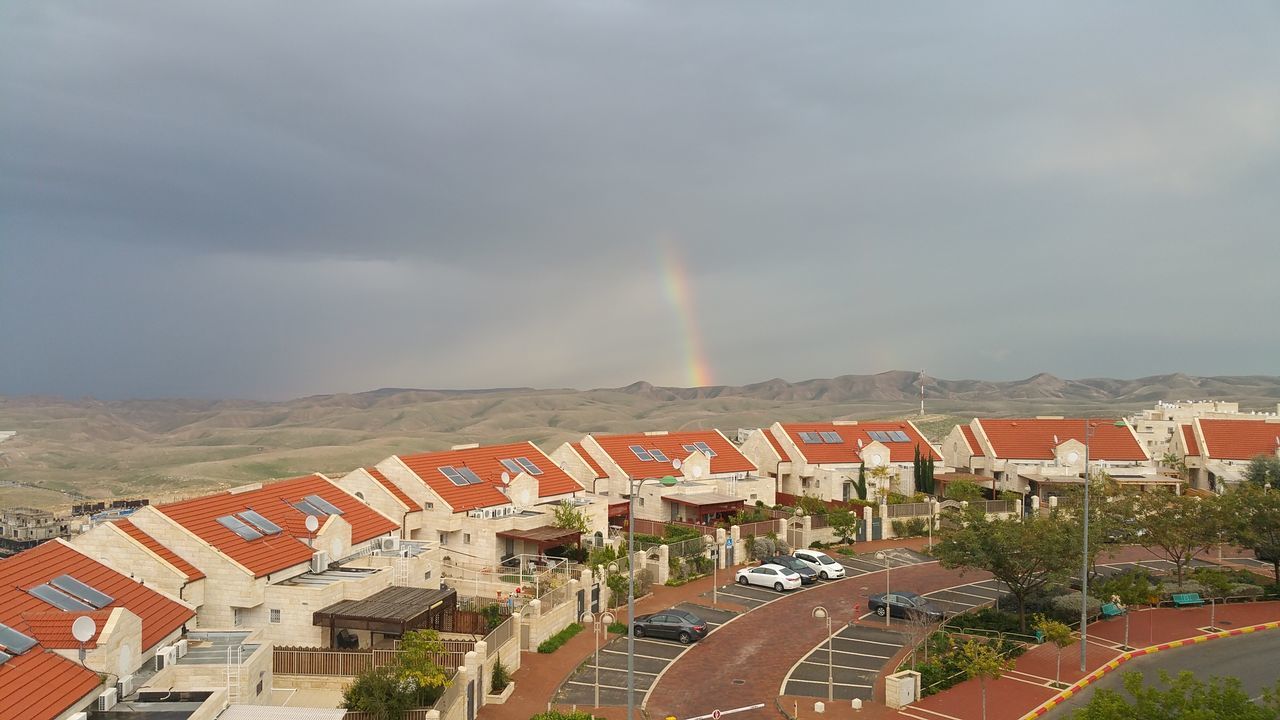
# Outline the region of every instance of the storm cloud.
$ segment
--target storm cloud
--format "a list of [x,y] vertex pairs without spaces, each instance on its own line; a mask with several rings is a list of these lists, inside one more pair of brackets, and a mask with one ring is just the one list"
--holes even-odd
[[[1266,321],[1280,305],[1280,200],[1280,11],[1274,3],[1048,3],[320,2],[43,2],[0,5],[0,393],[277,398],[382,387],[613,386],[637,380],[688,385],[692,326],[718,384],[926,367],[932,376],[1004,379],[1045,371],[1065,376],[1274,373],[1280,338]],[[687,273],[692,304],[672,303],[662,253],[673,252]]]

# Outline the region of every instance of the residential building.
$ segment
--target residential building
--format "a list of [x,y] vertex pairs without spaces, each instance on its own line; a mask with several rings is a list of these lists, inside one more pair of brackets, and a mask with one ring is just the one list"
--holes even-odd
[[1186,466],[1189,480],[1194,487],[1222,492],[1229,484],[1241,482],[1251,461],[1258,456],[1273,457],[1280,456],[1280,417],[1263,416],[1249,419],[1226,419],[1198,417],[1180,428],[1171,451],[1181,458]]
[[603,534],[607,524],[605,503],[589,496],[581,484],[530,442],[490,446],[458,445],[451,450],[389,457],[374,468],[405,496],[414,507],[421,507],[423,519],[412,537],[438,542],[441,555],[448,557],[451,563],[492,567],[516,555],[540,555],[560,547],[575,545],[581,540],[579,532],[556,527],[554,513],[561,502],[571,503],[586,516],[589,532]]
[[1278,417],[1277,413],[1241,412],[1238,403],[1215,400],[1158,401],[1153,408],[1136,413],[1127,420],[1152,458],[1158,460],[1166,453],[1171,452],[1178,427],[1189,424],[1196,418],[1229,419],[1264,419],[1268,417]]
[[1066,486],[1082,484],[1087,456],[1091,472],[1103,471],[1119,482],[1145,487],[1157,485],[1179,485],[1179,479],[1159,475],[1154,462],[1130,424],[1110,418],[1066,418],[1054,416],[1010,419],[975,418],[967,425],[956,425],[944,441],[942,449],[945,465],[989,479],[991,493],[1009,491],[1025,495],[1036,495],[1046,500]]
[[617,511],[626,510],[621,502],[630,498],[632,481],[672,476],[679,482],[668,488],[657,482],[642,483],[636,499],[636,518],[645,520],[709,523],[757,503],[772,505],[776,502],[774,482],[758,475],[754,464],[717,429],[669,432],[663,431],[618,435],[588,435],[573,449],[593,462],[593,471],[604,474],[595,482],[596,494],[616,503]]
[[41,543],[56,538],[67,538],[71,536],[72,522],[70,518],[57,516],[48,511],[26,507],[0,508],[0,557],[14,554],[32,548]]
[[[266,484],[257,484],[180,502],[143,508],[110,528],[99,526],[76,540],[89,554],[122,558],[134,573],[157,587],[179,587],[178,595],[198,604],[197,625],[203,630],[259,630],[261,642],[290,645],[321,646],[333,641],[327,628],[314,622],[314,614],[336,603],[367,598],[393,585],[432,588],[440,583],[425,543],[401,541],[396,521],[382,514],[324,476],[317,474]],[[367,633],[359,639],[368,645],[377,639]]]
[[742,449],[763,474],[774,479],[779,492],[799,496],[808,495],[827,500],[848,500],[857,499],[856,482],[865,471],[869,500],[889,492],[914,493],[914,463],[918,449],[920,457],[940,461],[941,457],[914,424],[907,420],[879,421],[838,420],[818,423],[779,423],[750,432]]

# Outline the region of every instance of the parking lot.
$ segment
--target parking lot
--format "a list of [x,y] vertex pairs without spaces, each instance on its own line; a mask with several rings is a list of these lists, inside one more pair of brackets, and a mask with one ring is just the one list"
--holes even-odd
[[[635,638],[635,682],[638,702],[644,697],[660,673],[689,648],[673,640],[646,638]],[[610,635],[612,639],[602,646],[599,653],[599,666],[600,704],[617,706],[626,704],[627,664],[627,636]],[[596,689],[597,666],[592,656],[563,683],[556,696],[556,702],[581,705],[594,705]],[[680,603],[674,607],[692,613],[705,620],[710,634],[739,613],[688,603]],[[625,623],[626,609],[621,607],[617,612],[621,621]]]
[[887,630],[863,625],[849,625],[835,633],[831,639],[824,642],[799,661],[784,680],[782,694],[826,698],[828,694],[828,671],[830,665],[831,687],[834,698],[848,700],[855,698],[871,699],[877,675],[889,661],[904,645],[907,639],[905,635]]

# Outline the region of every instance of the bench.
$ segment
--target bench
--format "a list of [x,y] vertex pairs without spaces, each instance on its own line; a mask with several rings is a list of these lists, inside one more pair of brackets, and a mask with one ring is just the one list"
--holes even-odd
[[1202,606],[1205,602],[1198,593],[1180,593],[1171,595],[1171,600],[1176,607]]
[[1105,619],[1107,619],[1124,615],[1126,611],[1114,603],[1107,603],[1101,606],[1101,616]]

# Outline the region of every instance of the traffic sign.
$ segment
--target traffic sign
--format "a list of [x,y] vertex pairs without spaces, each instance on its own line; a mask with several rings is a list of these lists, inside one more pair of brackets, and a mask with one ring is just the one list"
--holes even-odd
[[729,548],[733,546],[733,541],[731,537],[727,538],[725,544],[726,548]]

